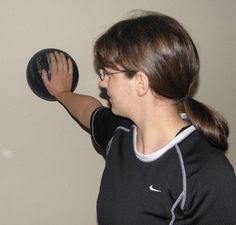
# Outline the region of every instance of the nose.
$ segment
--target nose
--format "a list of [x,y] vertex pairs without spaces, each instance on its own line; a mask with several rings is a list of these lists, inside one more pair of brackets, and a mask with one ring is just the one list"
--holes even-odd
[[106,76],[103,81],[102,79],[99,83],[99,87],[107,89],[108,81],[106,80],[108,80]]

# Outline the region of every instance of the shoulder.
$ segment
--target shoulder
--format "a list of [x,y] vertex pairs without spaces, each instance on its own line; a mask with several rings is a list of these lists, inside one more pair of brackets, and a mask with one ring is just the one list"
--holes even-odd
[[93,113],[91,119],[91,132],[93,140],[98,146],[105,150],[110,140],[113,136],[118,127],[123,127],[127,129],[131,127],[133,123],[129,120],[125,118],[117,116],[113,114],[110,108],[106,107],[98,107]]
[[185,207],[186,213],[194,212],[195,217],[202,217],[202,221],[213,221],[217,222],[226,220],[228,217],[229,221],[236,219],[233,215],[236,209],[236,177],[232,166],[223,152],[212,145],[198,132],[194,132],[191,137],[180,144],[181,152],[183,156],[184,165],[186,173],[187,189],[186,187],[187,197]]
[[91,120],[92,125],[94,125],[94,123],[102,123],[103,125],[110,124],[111,124],[116,127],[119,126],[123,126],[129,128],[130,128],[133,123],[129,119],[115,115],[112,112],[110,108],[106,107],[99,107],[92,113]]
[[233,167],[226,156],[224,152],[214,146],[209,142],[197,131],[194,131],[189,137],[179,144],[185,167],[187,176],[191,178],[191,176],[197,177],[201,180],[205,179],[210,182],[211,180],[217,182],[221,179],[226,179],[226,177],[231,178],[235,183],[235,176]]

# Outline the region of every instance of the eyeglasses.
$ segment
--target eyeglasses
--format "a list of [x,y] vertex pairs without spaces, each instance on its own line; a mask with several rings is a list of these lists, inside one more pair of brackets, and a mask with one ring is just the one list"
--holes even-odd
[[115,74],[122,73],[122,72],[125,73],[128,71],[122,70],[114,72],[107,72],[106,70],[102,69],[98,72],[98,75],[101,81],[103,81],[107,75],[108,76]]

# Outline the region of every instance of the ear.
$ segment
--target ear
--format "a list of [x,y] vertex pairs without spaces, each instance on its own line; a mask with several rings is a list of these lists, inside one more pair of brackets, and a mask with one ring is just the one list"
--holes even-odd
[[142,72],[138,72],[137,74],[136,72],[135,78],[136,90],[139,97],[143,96],[148,92],[149,88],[149,80],[146,74]]

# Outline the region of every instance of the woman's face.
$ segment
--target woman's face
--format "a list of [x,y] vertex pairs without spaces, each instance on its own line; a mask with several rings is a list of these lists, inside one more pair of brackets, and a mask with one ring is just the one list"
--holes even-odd
[[102,88],[106,89],[108,97],[109,97],[109,101],[111,104],[112,112],[117,115],[123,116],[129,118],[129,113],[133,104],[133,100],[134,88],[133,83],[134,83],[132,78],[128,78],[123,69],[119,71],[107,68],[105,68],[104,73],[104,79],[99,82],[99,86]]

